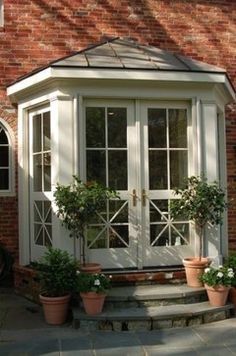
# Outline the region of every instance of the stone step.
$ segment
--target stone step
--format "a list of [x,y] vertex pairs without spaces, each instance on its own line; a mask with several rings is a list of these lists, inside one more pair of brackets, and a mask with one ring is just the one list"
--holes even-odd
[[73,327],[88,330],[107,330],[120,331],[143,330],[153,330],[165,328],[171,328],[191,326],[227,319],[233,314],[234,308],[233,304],[228,304],[222,307],[214,307],[209,304],[209,302],[198,303],[179,305],[169,305],[141,308],[125,308],[110,310],[105,309],[101,314],[93,316],[85,314],[82,308],[73,308]]
[[154,285],[146,285],[119,287],[113,287],[107,296],[103,311],[100,315],[90,316],[85,313],[81,304],[72,309],[73,317],[73,326],[77,328],[93,330],[112,330],[116,331],[139,330],[152,330],[166,328],[182,327],[202,324],[225,319],[234,314],[234,305],[228,304],[222,307],[212,307],[207,300],[206,292],[204,288],[189,288],[186,284],[180,285]]
[[153,285],[140,285],[136,286],[116,287],[112,288],[108,293],[105,304],[107,309],[112,309],[117,308],[156,306],[161,305],[182,304],[195,303],[208,300],[207,299],[205,288],[191,288],[184,284],[178,285],[174,285],[170,284],[160,285],[157,284]]

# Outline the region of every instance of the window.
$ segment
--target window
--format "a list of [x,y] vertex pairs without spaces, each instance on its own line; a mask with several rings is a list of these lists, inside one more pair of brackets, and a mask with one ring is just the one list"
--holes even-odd
[[0,121],[0,194],[4,196],[4,193],[8,193],[13,190],[12,189],[12,150],[10,137],[9,133]]

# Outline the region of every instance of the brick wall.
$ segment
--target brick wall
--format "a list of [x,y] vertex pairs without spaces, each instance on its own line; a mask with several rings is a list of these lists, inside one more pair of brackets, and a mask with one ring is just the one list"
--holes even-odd
[[[131,38],[141,43],[154,45],[226,68],[234,85],[236,86],[236,2],[232,0],[161,0],[33,0],[4,0],[5,11],[4,26],[0,31],[0,117],[7,120],[15,132],[17,142],[15,109],[11,105],[5,95],[5,86],[20,76],[53,60],[72,53],[100,40],[105,36],[119,36]],[[0,238],[9,248],[13,252],[17,252],[17,198],[0,198]],[[236,106],[230,105],[227,111],[227,142],[228,164],[228,177],[230,185],[230,196],[236,198],[236,148]],[[229,235],[230,246],[236,248],[236,208],[233,203],[229,211]]]

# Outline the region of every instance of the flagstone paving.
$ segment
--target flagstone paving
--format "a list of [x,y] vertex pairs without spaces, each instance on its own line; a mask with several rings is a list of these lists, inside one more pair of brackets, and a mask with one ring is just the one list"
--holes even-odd
[[71,328],[71,321],[59,327],[47,325],[44,321],[41,307],[19,296],[15,295],[12,290],[0,290],[0,355],[7,356],[26,356],[30,355],[71,356],[132,356],[177,355],[181,356],[194,355],[220,356],[227,355],[236,355],[236,317],[225,320],[202,325],[182,328],[177,328],[148,331],[124,331],[120,332],[110,331],[89,331]]

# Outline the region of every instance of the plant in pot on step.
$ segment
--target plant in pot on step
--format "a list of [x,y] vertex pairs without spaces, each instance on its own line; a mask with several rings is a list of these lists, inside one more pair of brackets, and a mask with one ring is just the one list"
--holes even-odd
[[229,295],[229,299],[234,305],[236,309],[236,254],[235,252],[231,252],[230,251],[229,256],[226,261],[226,265],[228,268],[232,268],[232,269],[234,273],[234,277],[232,283],[232,285],[230,289]]
[[203,282],[206,289],[209,301],[212,306],[222,306],[226,304],[230,288],[235,278],[235,275],[233,269],[224,265],[217,268],[211,267],[206,268],[203,273],[199,278]]
[[[85,252],[86,242],[85,235],[86,227],[95,220],[100,211],[104,210],[107,200],[112,199],[119,198],[117,192],[110,188],[104,186],[95,181],[85,183],[79,179],[79,177],[74,175],[72,184],[66,185],[62,185],[58,183],[54,192],[55,202],[58,208],[57,215],[61,220],[63,225],[70,231],[70,236],[75,239],[80,238],[80,260],[82,261],[81,270],[93,273],[101,271],[101,267],[99,264],[91,263],[86,263],[86,250]],[[76,245],[74,243],[74,250]]]
[[80,272],[77,276],[77,291],[79,292],[82,299],[84,308],[86,313],[90,315],[95,315],[101,313],[103,308],[104,302],[107,292],[107,290],[111,288],[111,283],[109,278],[103,274],[99,273],[97,274],[91,274]]
[[178,197],[170,201],[170,213],[173,220],[180,217],[186,219],[195,224],[196,232],[199,239],[199,249],[198,256],[184,259],[183,262],[186,272],[187,284],[192,287],[198,287],[202,286],[202,282],[199,280],[199,276],[202,274],[204,269],[209,265],[210,261],[208,258],[203,257],[203,244],[204,232],[207,225],[216,226],[222,223],[222,215],[227,206],[225,199],[225,192],[216,182],[208,183],[207,179],[203,176],[191,176],[185,180],[185,185],[184,189],[176,188],[173,193]]
[[66,320],[68,314],[68,310],[71,294],[76,291],[77,281],[77,261],[65,251],[49,247],[40,261],[34,263],[40,283],[41,294],[40,295],[40,301],[43,305],[44,315],[47,323],[57,325],[63,324]]

